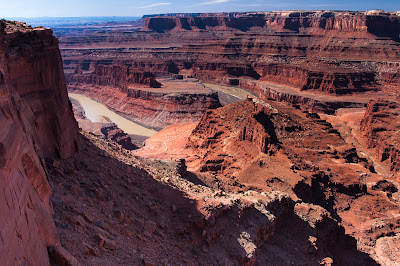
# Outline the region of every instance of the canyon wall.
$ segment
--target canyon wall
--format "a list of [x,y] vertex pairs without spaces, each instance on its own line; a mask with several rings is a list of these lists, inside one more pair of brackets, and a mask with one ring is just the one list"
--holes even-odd
[[69,157],[77,150],[77,143],[78,129],[67,95],[60,54],[57,39],[52,36],[52,31],[44,28],[32,28],[23,23],[0,21],[0,121],[2,125],[0,133],[0,209],[2,214],[0,220],[0,257],[3,265],[49,265],[48,246],[61,246],[55,230],[52,205],[50,201],[51,189],[47,179],[45,160],[50,160]]
[[70,92],[83,94],[91,98],[98,100],[113,110],[143,125],[153,128],[159,129],[175,123],[182,123],[198,121],[207,109],[214,109],[221,106],[217,93],[174,93],[162,91],[149,91],[144,88],[140,89],[131,88],[124,90],[117,87],[88,85],[84,85],[77,83],[71,83],[67,85]]
[[400,151],[399,147],[400,143],[400,138],[399,134],[400,126],[400,105],[398,102],[394,102],[379,100],[373,100],[368,105],[363,119],[360,126],[361,131],[366,138],[368,148],[372,149],[376,159],[380,162],[382,162],[388,165],[391,171],[396,172],[400,171]]
[[161,87],[161,83],[157,82],[153,74],[142,70],[124,66],[117,65],[111,66],[100,65],[96,65],[95,70],[91,73],[82,74],[82,72],[79,68],[75,71],[74,75],[67,75],[67,83],[74,82],[97,85],[118,87],[123,89],[127,89],[129,85],[138,84],[146,85],[157,88]]
[[[206,112],[190,136],[187,146],[194,150],[194,152],[200,161],[198,162],[199,168],[195,170],[202,172],[222,173],[228,175],[243,168],[246,164],[260,153],[272,153],[277,150],[279,146],[273,126],[270,117],[273,111],[260,105],[257,105],[249,99],[245,101],[214,110]],[[209,151],[218,151],[216,154]],[[229,156],[234,153],[238,156]]]
[[183,16],[177,14],[163,15],[151,17],[145,17],[145,27],[141,30],[149,30],[157,32],[161,32],[185,30],[225,30],[234,29],[244,31],[256,28],[263,28],[266,30],[283,30],[300,31],[317,30],[370,33],[382,37],[386,37],[399,38],[400,17],[395,13],[375,12],[353,12],[349,11],[345,12],[325,11],[278,11],[276,12],[270,12],[214,14],[203,14]]
[[239,82],[239,86],[258,95],[261,99],[266,100],[273,100],[279,102],[284,102],[288,103],[305,111],[314,112],[318,112],[330,114],[334,114],[337,109],[342,108],[356,108],[363,107],[367,104],[358,101],[354,99],[356,101],[346,101],[330,99],[326,100],[321,100],[310,97],[310,95],[302,95],[301,93],[280,91],[275,87],[269,86],[260,82],[252,80],[246,79],[241,79]]
[[[351,94],[351,93],[377,90],[380,86],[376,73],[370,72],[360,72],[348,70],[348,71],[339,70],[335,71],[322,69],[318,70],[310,70],[305,67],[282,64],[263,64],[251,66],[252,65],[239,65],[224,63],[197,63],[192,65],[193,75],[201,80],[225,85],[239,85],[237,79],[240,78],[252,78],[257,80],[271,82],[279,84],[286,85],[303,90],[313,90],[338,95]],[[396,78],[385,74],[386,79],[390,79],[385,83],[392,83],[396,82]],[[236,78],[236,84],[234,82]]]
[[321,71],[313,70],[308,70],[308,69],[296,66],[289,66],[281,64],[272,64],[261,66],[259,71],[263,81],[264,80],[277,83],[281,83],[298,88],[302,90],[313,90],[337,94],[347,94],[355,92],[360,92],[377,89],[379,85],[377,84],[375,74],[366,72],[355,72],[347,71],[343,73],[320,70]]
[[[186,77],[194,77],[203,82],[237,86],[247,89],[254,86],[249,83],[260,82],[261,87],[268,88],[261,97],[303,106],[309,111],[311,106],[319,106],[316,110],[332,114],[340,107],[366,104],[376,91],[383,97],[395,95],[390,91],[400,86],[399,72],[400,66],[399,29],[400,17],[398,12],[385,12],[377,10],[363,12],[337,11],[297,11],[189,14],[170,14],[147,16],[143,18],[146,24],[140,31],[114,31],[106,34],[101,31],[83,36],[62,36],[61,45],[65,69],[70,75],[79,77],[80,73],[73,73],[76,68],[81,68],[83,72],[94,72],[99,65],[118,65],[122,67],[139,68],[160,77],[179,75]],[[329,99],[330,95],[343,98]],[[106,47],[108,52],[98,48]],[[271,83],[277,85],[272,89]]]
[[[154,128],[161,128],[175,123],[190,122],[198,121],[201,117],[205,110],[217,108],[221,106],[219,102],[218,95],[205,88],[197,83],[184,81],[182,82],[176,82],[169,80],[165,80],[165,84],[162,84],[156,80],[154,74],[144,70],[139,66],[128,67],[124,65],[94,65],[94,72],[83,72],[78,68],[72,73],[67,74],[67,80],[68,90],[72,92],[84,94],[105,104],[110,108],[143,125]],[[168,70],[168,64],[165,65]]]

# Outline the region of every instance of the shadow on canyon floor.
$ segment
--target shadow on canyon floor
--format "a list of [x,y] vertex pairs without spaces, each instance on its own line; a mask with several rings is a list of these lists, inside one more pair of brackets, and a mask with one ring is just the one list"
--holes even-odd
[[[62,245],[84,265],[136,265],[141,263],[164,264],[194,264],[207,265],[236,264],[254,262],[258,265],[274,264],[287,265],[300,265],[307,263],[318,265],[321,259],[330,256],[337,262],[344,264],[361,265],[372,264],[367,254],[355,250],[355,240],[351,247],[341,246],[334,231],[323,229],[322,233],[315,229],[292,213],[294,205],[280,205],[271,211],[281,225],[276,227],[275,220],[258,209],[241,201],[223,202],[223,199],[211,198],[207,201],[190,191],[204,189],[206,196],[208,187],[203,187],[204,183],[191,173],[187,176],[188,181],[174,176],[169,172],[153,171],[150,160],[133,157],[127,151],[89,135],[81,136],[80,151],[71,158],[58,163],[48,164],[49,178],[53,192],[52,201],[55,212],[55,222]],[[304,245],[310,242],[310,236],[315,236],[319,240],[327,243],[317,243],[319,249],[313,253],[303,249]],[[326,231],[334,235],[320,235]],[[270,238],[262,245],[264,239]]]
[[308,258],[315,256],[319,258],[322,265],[331,265],[328,263],[325,264],[321,262],[328,262],[331,257],[334,265],[379,265],[366,253],[356,250],[356,241],[354,238],[344,234],[344,229],[337,226],[337,223],[332,220],[325,222],[316,229],[297,215],[294,214],[282,221],[281,225],[277,227],[273,236],[266,242],[260,246],[257,255],[258,261],[255,265],[291,265],[314,265],[315,262]]
[[181,178],[183,178],[196,185],[208,186],[207,187],[209,186],[205,183],[194,173],[187,171],[187,173]]

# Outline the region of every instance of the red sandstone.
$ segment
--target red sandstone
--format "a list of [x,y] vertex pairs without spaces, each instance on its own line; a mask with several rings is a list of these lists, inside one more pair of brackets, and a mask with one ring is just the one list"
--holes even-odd
[[40,28],[33,29],[23,24],[0,21],[0,174],[0,210],[1,214],[0,225],[0,260],[3,265],[27,264],[34,265],[49,265],[47,246],[60,246],[60,242],[55,228],[52,205],[50,199],[51,192],[45,165],[45,160],[56,160],[68,158],[77,150],[78,130],[77,124],[73,117],[71,106],[68,99],[62,67],[62,63],[57,40],[52,35],[52,30]]
[[[398,130],[399,17],[397,13],[306,11],[209,14],[180,14],[148,17],[142,31],[123,34],[117,30],[104,37],[100,32],[87,36],[62,38],[62,44],[69,89],[95,98],[117,111],[155,127],[171,125],[149,139],[144,148],[133,153],[112,142],[83,132],[78,142],[76,125],[66,93],[57,41],[48,29],[32,29],[22,22],[15,25],[1,23],[0,72],[0,120],[5,126],[0,131],[0,169],[3,203],[0,208],[5,214],[0,236],[0,258],[7,258],[6,264],[22,264],[77,263],[76,258],[86,265],[114,263],[125,264],[240,264],[310,264],[369,265],[397,263],[400,230],[398,214],[400,210]],[[239,86],[253,92],[259,97],[220,108],[217,95],[207,90],[191,77],[204,81]],[[125,145],[128,139],[116,128],[108,132]],[[179,164],[173,161],[148,160],[134,155],[165,159],[179,159]],[[112,47],[106,54],[100,47]],[[175,80],[159,79],[171,75]],[[181,171],[184,162],[189,172]]]

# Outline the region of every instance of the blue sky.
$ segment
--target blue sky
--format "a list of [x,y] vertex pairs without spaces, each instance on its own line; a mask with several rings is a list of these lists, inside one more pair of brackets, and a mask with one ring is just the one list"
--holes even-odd
[[54,0],[0,0],[0,17],[39,17],[43,16],[56,17],[87,16],[140,16],[146,14],[171,13],[184,12],[214,12],[247,11],[300,10],[317,10],[321,9],[332,10],[359,10],[382,9],[389,11],[393,11],[400,10],[400,0],[387,0],[383,1],[373,0],[306,0],[302,1],[286,0],[202,0],[195,1],[189,0],[152,0],[148,1],[144,0],[70,0],[66,1]]

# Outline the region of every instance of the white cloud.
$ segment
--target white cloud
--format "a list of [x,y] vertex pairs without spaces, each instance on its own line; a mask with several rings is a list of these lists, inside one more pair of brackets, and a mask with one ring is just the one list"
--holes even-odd
[[225,3],[229,2],[231,0],[215,0],[211,1],[198,4],[200,5],[212,5],[216,4]]
[[159,6],[167,5],[171,5],[171,3],[155,3],[157,4],[153,4],[141,7],[139,8],[149,8]]

